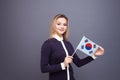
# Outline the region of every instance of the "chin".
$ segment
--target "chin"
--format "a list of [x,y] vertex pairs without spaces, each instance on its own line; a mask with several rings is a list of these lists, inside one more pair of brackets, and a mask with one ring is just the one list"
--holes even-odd
[[65,33],[63,32],[59,33],[59,34],[63,35]]
[[65,33],[60,31],[58,33],[62,35]]

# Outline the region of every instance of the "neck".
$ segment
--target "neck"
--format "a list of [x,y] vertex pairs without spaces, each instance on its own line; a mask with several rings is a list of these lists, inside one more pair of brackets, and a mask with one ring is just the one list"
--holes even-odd
[[63,36],[60,36],[56,34],[53,34],[52,37],[55,38],[60,41],[63,40]]

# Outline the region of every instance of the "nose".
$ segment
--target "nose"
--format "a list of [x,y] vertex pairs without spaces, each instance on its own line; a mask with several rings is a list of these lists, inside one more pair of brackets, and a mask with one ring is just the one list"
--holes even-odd
[[64,24],[63,26],[62,24],[61,29],[64,30],[65,28]]
[[64,25],[62,24],[59,26],[62,30],[64,27]]
[[61,24],[62,29],[63,28],[66,27],[65,24]]

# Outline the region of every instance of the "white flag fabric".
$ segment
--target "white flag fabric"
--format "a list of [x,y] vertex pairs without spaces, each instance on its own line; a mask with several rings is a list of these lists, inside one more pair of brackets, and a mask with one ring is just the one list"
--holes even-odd
[[[75,51],[76,53],[76,50],[79,50],[86,54],[90,56],[93,56],[96,50],[98,49],[99,45],[98,45],[89,39],[87,37],[83,36]],[[73,55],[74,55],[74,54],[73,53]]]

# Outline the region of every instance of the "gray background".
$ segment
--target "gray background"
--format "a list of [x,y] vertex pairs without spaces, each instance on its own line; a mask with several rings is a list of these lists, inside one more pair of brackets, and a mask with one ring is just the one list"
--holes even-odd
[[[54,16],[59,13],[62,13],[67,15],[69,19],[70,33],[69,40],[73,45],[75,49],[77,45],[81,39],[83,35],[85,35],[95,42],[104,47],[105,51],[105,55],[101,56],[92,62],[80,68],[77,68],[73,63],[74,72],[76,80],[120,80],[120,65],[119,61],[120,53],[120,34],[120,0],[0,0],[0,80],[48,80],[48,74],[45,74],[41,73],[40,68],[40,52],[42,43],[49,37],[49,28],[50,22],[53,17]],[[79,51],[77,51],[77,54],[82,58],[86,56]]]

